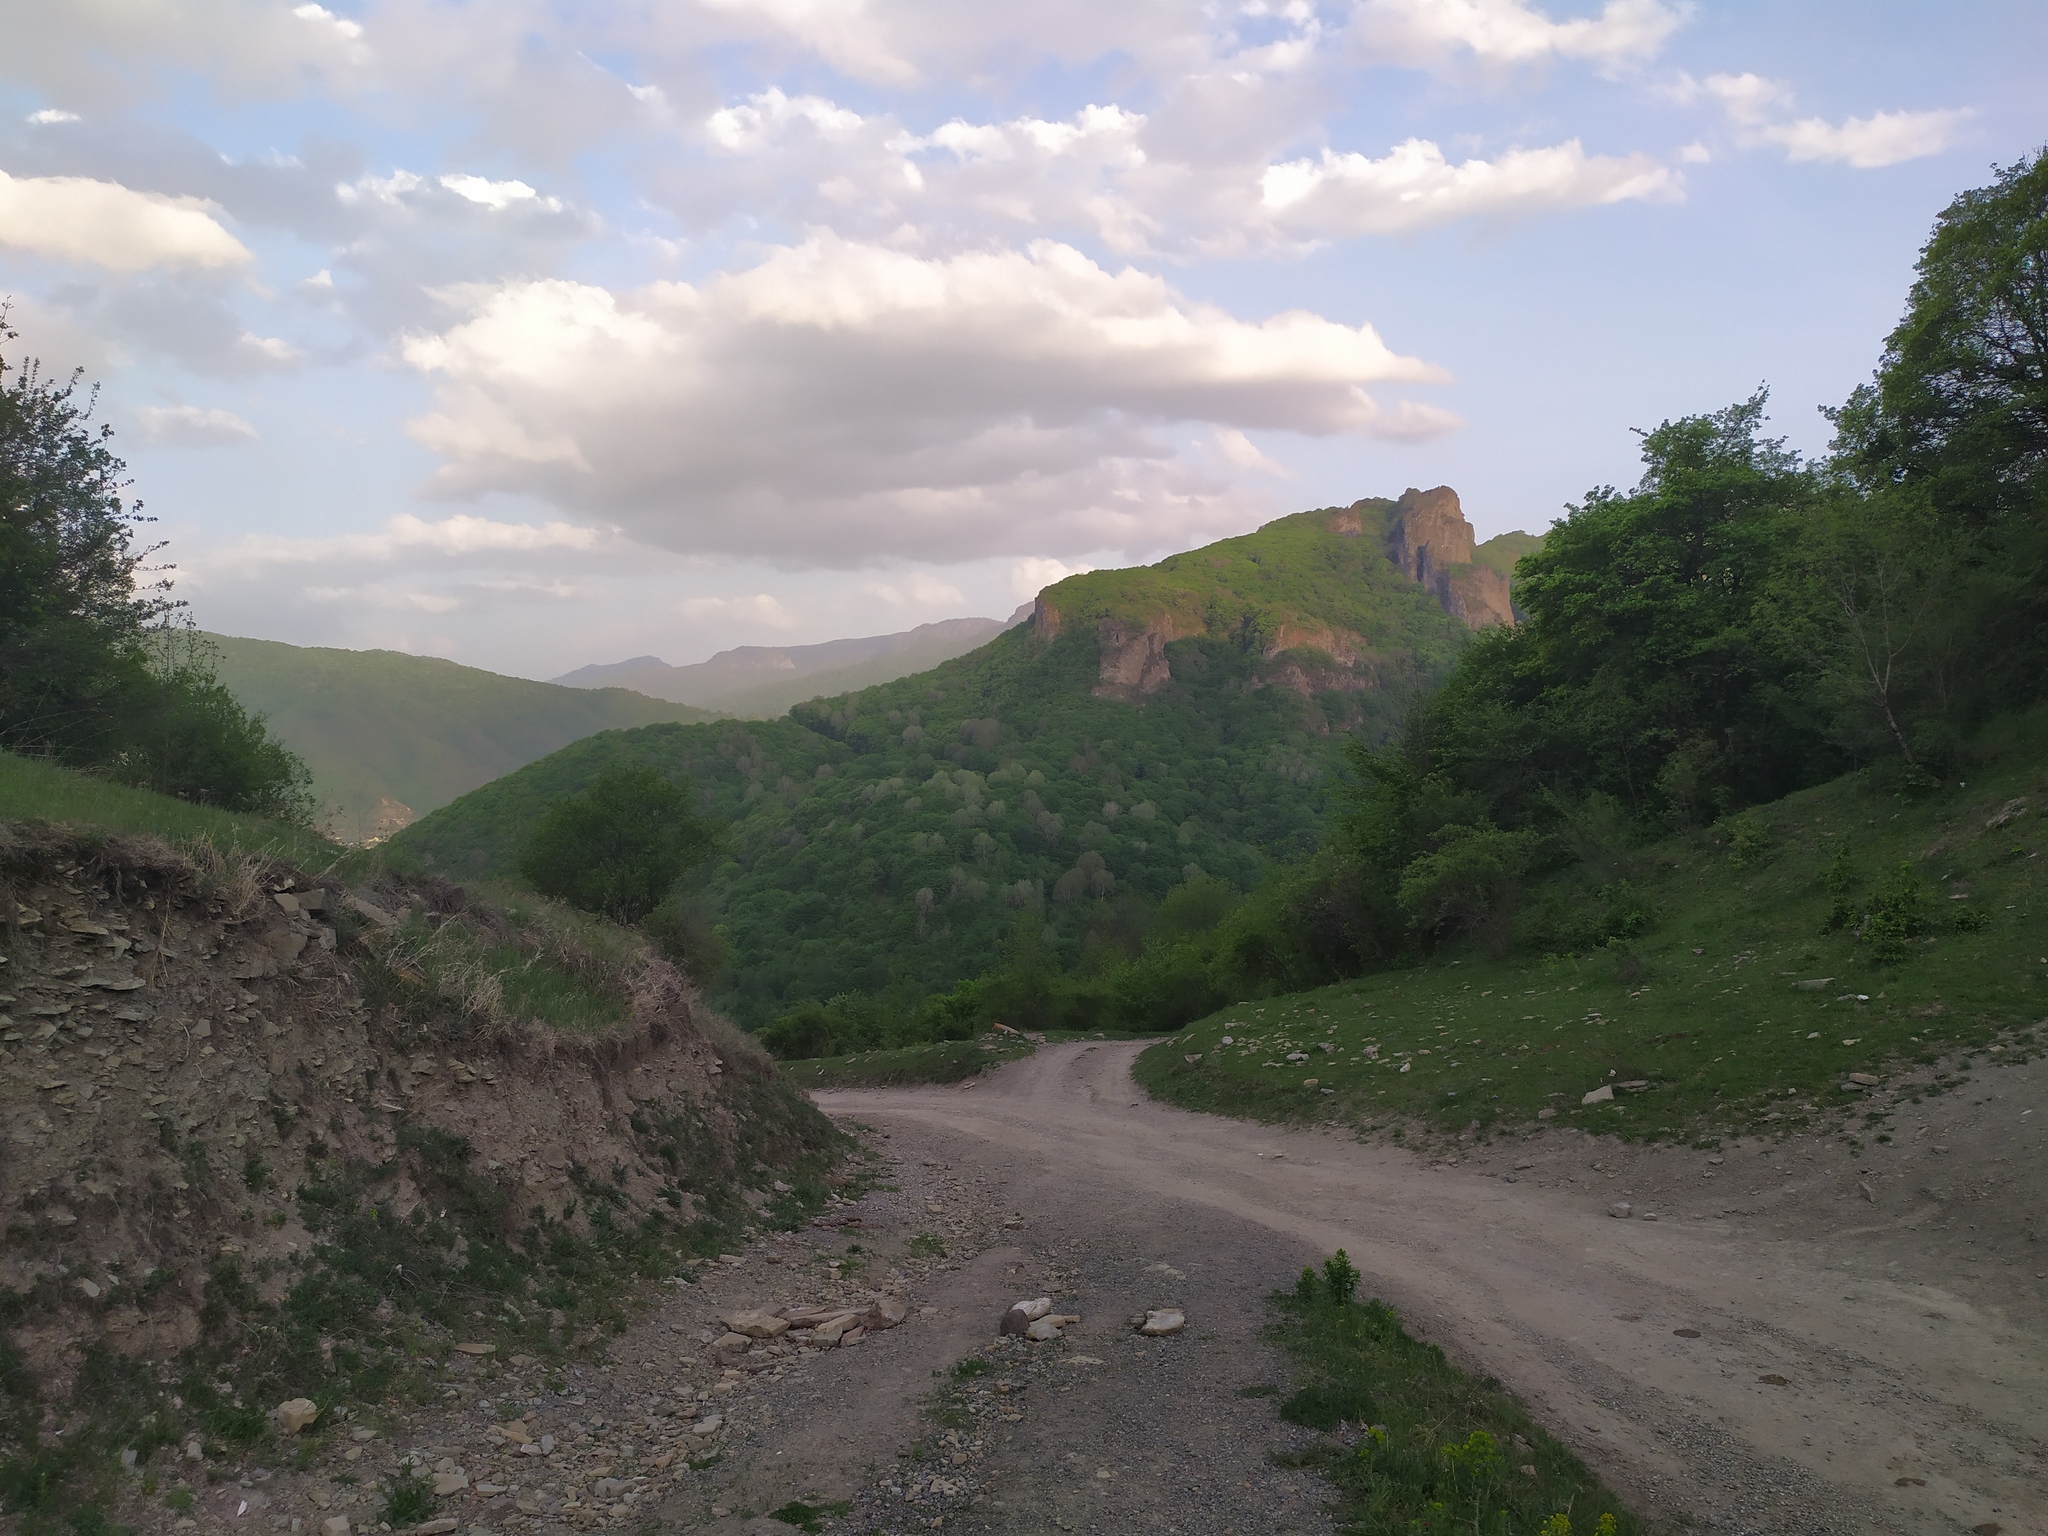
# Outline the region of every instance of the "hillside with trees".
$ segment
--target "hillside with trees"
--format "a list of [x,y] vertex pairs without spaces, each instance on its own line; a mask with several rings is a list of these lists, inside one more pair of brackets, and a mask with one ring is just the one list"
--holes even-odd
[[[1015,950],[1023,967],[1057,975],[1136,955],[1162,903],[1210,905],[1256,887],[1272,867],[1306,859],[1320,843],[1349,738],[1385,739],[1411,701],[1442,678],[1474,630],[1454,609],[1468,588],[1505,608],[1505,581],[1489,586],[1454,496],[1445,491],[1308,512],[1147,568],[1071,577],[1041,594],[1034,619],[970,654],[910,679],[800,706],[778,721],[650,728],[594,736],[493,783],[407,829],[393,851],[456,879],[512,872],[537,816],[617,764],[640,764],[694,788],[700,814],[726,828],[727,852],[692,881],[687,913],[670,912],[689,958],[716,971],[719,1002],[756,1027],[810,1003],[905,1020]],[[1396,561],[1437,550],[1426,583]]]

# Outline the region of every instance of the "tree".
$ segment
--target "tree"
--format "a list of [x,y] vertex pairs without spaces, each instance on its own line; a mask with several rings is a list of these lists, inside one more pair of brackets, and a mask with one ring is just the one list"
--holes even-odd
[[[94,395],[78,398],[79,374],[56,384],[28,360],[9,377],[0,362],[0,748],[36,752],[180,797],[303,823],[311,820],[310,775],[304,764],[217,682],[209,649],[179,617],[167,576],[145,564],[157,547],[137,547],[136,530],[148,521],[126,492],[125,466],[110,447],[111,428],[91,423]],[[0,341],[13,338],[0,307]]]
[[689,789],[642,765],[618,765],[603,771],[584,792],[556,800],[541,817],[519,861],[520,872],[538,891],[622,923],[635,923],[657,909],[685,873],[715,852],[722,842],[716,829],[696,814]]
[[1886,742],[1910,769],[1927,771],[1922,759],[1942,752],[1948,664],[1954,648],[1966,551],[1962,534],[1935,516],[1919,486],[1885,486],[1865,496],[1846,492],[1820,499],[1773,575],[1766,612],[1786,647],[1808,670],[1840,740],[1858,755],[1873,739]]
[[2048,465],[2048,150],[1999,171],[1991,185],[1963,192],[1943,211],[1917,265],[1906,316],[1888,338],[1873,389],[1866,387],[1836,419],[1852,452],[1889,477],[1931,480],[1937,503],[1976,519],[2028,514],[2036,507]]
[[[125,464],[110,449],[111,427],[90,421],[97,392],[78,400],[79,374],[60,384],[45,378],[32,359],[21,363],[10,380],[0,362],[0,742],[11,746],[79,748],[107,728],[105,700],[132,679],[147,630],[174,610],[165,579],[138,588],[137,579],[154,548],[136,548],[134,531],[146,521],[139,504],[124,500]],[[13,337],[0,310],[0,341]]]
[[1526,622],[1482,636],[1467,650],[1451,680],[1425,707],[1422,735],[1434,770],[1458,788],[1481,792],[1495,819],[1511,827],[1542,819],[1551,795],[1606,791],[1644,819],[1702,820],[1742,802],[1771,798],[1833,766],[1791,687],[1793,669],[1760,621],[1760,607],[1780,550],[1815,491],[1815,479],[1781,441],[1761,436],[1767,396],[1762,392],[1712,415],[1670,420],[1643,435],[1644,477],[1632,493],[1597,488],[1519,565],[1516,598]]

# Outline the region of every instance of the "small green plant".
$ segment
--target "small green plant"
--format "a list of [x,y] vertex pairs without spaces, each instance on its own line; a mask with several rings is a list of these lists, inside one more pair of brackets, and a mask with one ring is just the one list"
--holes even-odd
[[808,1533],[818,1533],[824,1529],[823,1522],[828,1517],[842,1516],[850,1511],[850,1504],[844,1501],[813,1505],[803,1500],[792,1500],[779,1508],[769,1512],[769,1517]]
[[1856,878],[1850,841],[1844,836],[1836,844],[1823,875],[1823,888],[1829,899],[1829,909],[1824,928],[1826,932],[1836,932],[1851,924],[1857,916],[1854,898]]
[[189,1513],[195,1502],[195,1495],[189,1487],[179,1486],[173,1488],[166,1494],[165,1501],[168,1507],[181,1515]]
[[244,1159],[242,1174],[245,1185],[251,1192],[260,1192],[269,1182],[270,1170],[267,1163],[258,1152],[251,1150]]
[[421,1523],[431,1516],[434,1508],[433,1482],[416,1466],[408,1465],[400,1469],[385,1485],[382,1519],[394,1528]]
[[1909,956],[1911,943],[1923,933],[1926,927],[1923,890],[1909,862],[1902,861],[1893,875],[1876,893],[1867,912],[1860,936],[1867,945],[1873,962],[1880,965],[1898,964]]
[[1349,1259],[1345,1250],[1339,1249],[1336,1253],[1325,1260],[1323,1267],[1323,1285],[1328,1298],[1338,1306],[1348,1305],[1353,1300],[1361,1275]]
[[1737,869],[1749,869],[1766,862],[1774,851],[1775,837],[1771,827],[1757,815],[1748,814],[1734,818],[1724,825],[1729,862]]
[[1957,909],[1952,916],[1952,927],[1959,932],[1979,932],[1989,927],[1993,916],[1988,908],[1966,906]]
[[977,1355],[965,1358],[955,1364],[950,1372],[955,1380],[969,1380],[987,1374],[992,1368],[990,1362],[985,1358]]
[[911,1238],[907,1246],[909,1252],[912,1256],[942,1259],[947,1256],[947,1251],[936,1236],[928,1233],[920,1233]]

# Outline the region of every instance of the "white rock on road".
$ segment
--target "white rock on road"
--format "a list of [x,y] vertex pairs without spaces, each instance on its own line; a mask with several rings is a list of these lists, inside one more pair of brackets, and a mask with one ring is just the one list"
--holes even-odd
[[1186,1317],[1181,1311],[1168,1309],[1156,1309],[1148,1312],[1138,1330],[1141,1335],[1155,1337],[1171,1335],[1179,1332],[1185,1327]]

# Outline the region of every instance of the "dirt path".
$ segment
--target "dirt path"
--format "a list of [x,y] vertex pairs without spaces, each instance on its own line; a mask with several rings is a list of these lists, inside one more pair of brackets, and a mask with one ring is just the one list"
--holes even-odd
[[[1610,1478],[1649,1508],[1715,1530],[1764,1533],[2048,1531],[2048,1348],[2037,1281],[2017,1263],[2048,1265],[2039,1248],[1967,1262],[1971,1240],[1906,1203],[1888,1216],[1860,1186],[1882,1173],[1801,1161],[1799,1148],[1732,1149],[1720,1164],[1692,1152],[1638,1153],[1559,1131],[1432,1170],[1408,1152],[1180,1112],[1145,1100],[1127,1075],[1138,1045],[1048,1047],[970,1087],[821,1094],[826,1110],[892,1131],[895,1147],[941,1145],[1026,1214],[1029,1250],[1066,1255],[1105,1313],[1156,1303],[1161,1262],[1185,1276],[1172,1285],[1195,1318],[1230,1333],[1238,1384],[1250,1380],[1258,1297],[1305,1259],[1343,1246],[1418,1332],[1507,1383]],[[1267,1404],[1234,1403],[1219,1380],[1161,1396],[1123,1371],[1067,1436],[1079,1450],[1149,1421],[1200,1461],[1217,1441],[1198,1421],[1271,1419]],[[1964,1165],[2017,1157],[2015,1198],[2037,1210],[2043,1187],[2039,1134],[1952,1149],[1951,1183],[1970,1177]],[[990,1486],[1035,1490],[1051,1449],[1040,1443],[993,1454],[981,1478]],[[1994,1095],[2014,1117],[2039,1098],[2041,1068],[2010,1070]],[[985,1507],[970,1529],[1043,1530],[1028,1497],[1013,1517]],[[1218,1516],[1249,1531],[1282,1529],[1270,1512],[1241,1506]],[[1657,1221],[1607,1215],[1624,1190]],[[1085,1349],[1131,1343],[1115,1317]],[[1169,1459],[1122,1475],[1186,1480]],[[983,1300],[983,1323],[1008,1291],[998,1282]]]

